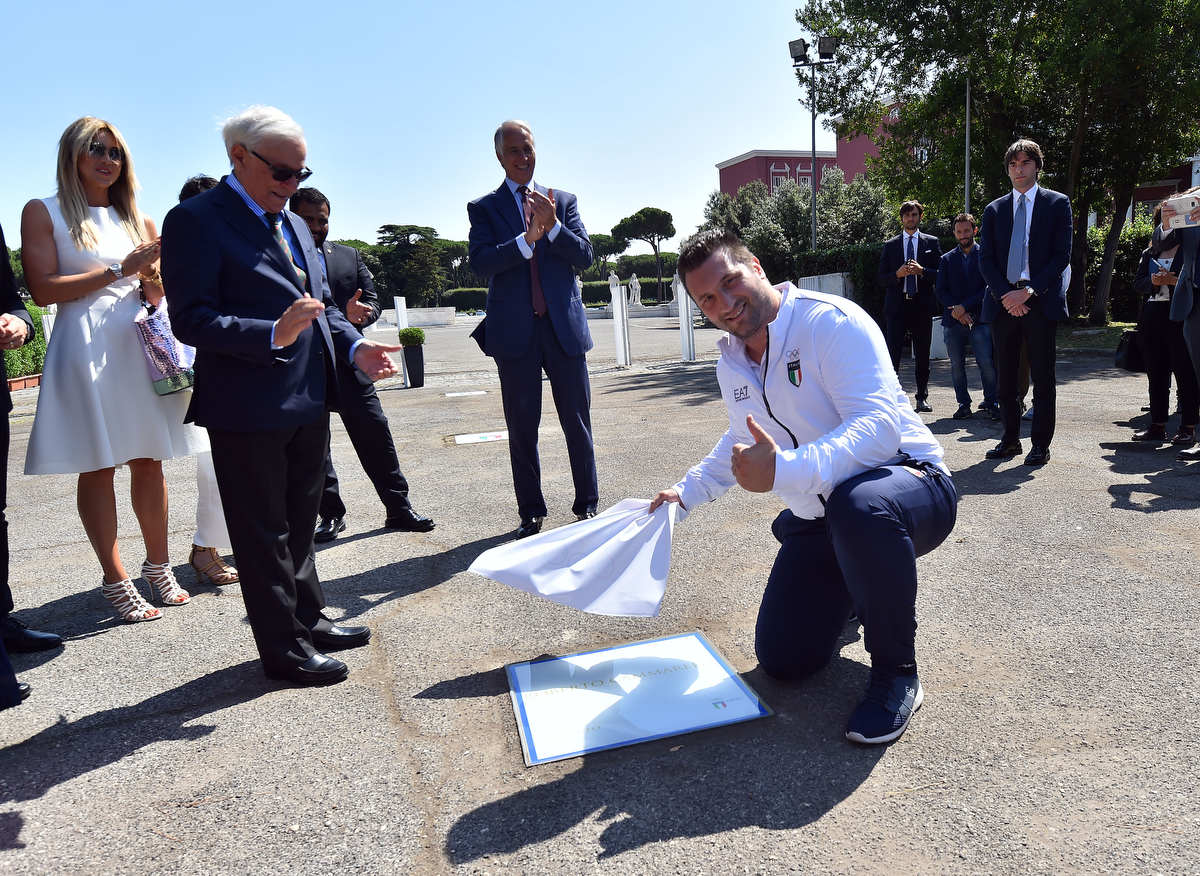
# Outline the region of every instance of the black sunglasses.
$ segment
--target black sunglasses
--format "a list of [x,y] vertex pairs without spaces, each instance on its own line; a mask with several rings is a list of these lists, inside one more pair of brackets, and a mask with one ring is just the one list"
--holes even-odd
[[111,161],[118,163],[123,163],[123,151],[118,147],[114,146],[110,147],[106,147],[98,141],[94,141],[89,144],[87,151],[88,155],[99,158],[107,156]]
[[306,180],[313,174],[312,170],[306,167],[296,170],[276,165],[266,159],[251,148],[250,152],[266,164],[269,168],[273,179],[278,182],[285,182],[294,177],[299,184]]

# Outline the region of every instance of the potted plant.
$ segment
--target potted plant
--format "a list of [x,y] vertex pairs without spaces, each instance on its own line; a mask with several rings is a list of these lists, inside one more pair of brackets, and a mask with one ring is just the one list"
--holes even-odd
[[409,385],[413,387],[420,387],[424,385],[424,372],[423,345],[425,338],[425,332],[420,327],[408,327],[399,330],[399,342],[402,346],[405,365],[408,373]]

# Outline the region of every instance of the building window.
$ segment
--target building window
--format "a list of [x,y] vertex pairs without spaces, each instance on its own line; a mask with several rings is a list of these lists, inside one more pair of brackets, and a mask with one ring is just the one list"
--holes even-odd
[[807,175],[797,176],[796,180],[798,185],[802,187],[806,186],[811,187],[812,183],[812,177]]
[[771,175],[770,190],[773,194],[783,183],[789,179],[788,174],[782,174],[772,173]]

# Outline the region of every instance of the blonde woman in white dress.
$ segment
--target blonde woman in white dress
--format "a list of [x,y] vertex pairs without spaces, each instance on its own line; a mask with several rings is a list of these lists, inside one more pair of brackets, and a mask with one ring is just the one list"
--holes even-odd
[[129,467],[132,505],[145,543],[146,560],[140,569],[154,599],[166,605],[185,605],[190,595],[175,581],[167,550],[167,491],[160,460],[208,450],[205,433],[184,423],[187,393],[158,396],[152,388],[133,320],[142,306],[139,283],[150,305],[159,305],[164,294],[158,269],[159,243],[155,224],[138,211],[134,194],[137,185],[127,145],[114,125],[87,116],[70,124],[59,141],[56,197],[29,201],[22,213],[22,259],[27,284],[38,306],[59,305],[46,354],[40,395],[26,459],[25,474],[78,473],[77,504],[82,523],[103,570],[102,593],[122,620],[130,622],[158,619],[162,613],[144,599],[128,575],[118,549],[114,475],[117,465]]

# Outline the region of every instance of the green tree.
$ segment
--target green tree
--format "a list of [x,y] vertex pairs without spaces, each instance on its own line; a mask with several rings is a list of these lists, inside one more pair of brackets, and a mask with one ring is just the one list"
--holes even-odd
[[21,259],[21,250],[19,249],[9,250],[8,255],[9,261],[13,271],[18,291],[23,291],[28,295],[28,291],[25,286],[25,281]]
[[849,245],[882,241],[888,236],[895,212],[890,208],[884,188],[865,175],[859,175],[850,183],[845,182],[844,172],[840,168],[832,167],[823,173],[817,195],[817,248],[821,250],[832,249]]
[[447,288],[481,287],[488,285],[472,271],[469,264],[468,251],[468,243],[464,241],[438,240],[434,242],[437,249]]
[[[1200,5],[1193,0],[1071,0],[1034,6],[1014,0],[984,0],[969,6],[946,0],[914,5],[904,0],[807,0],[796,19],[811,32],[842,38],[835,62],[819,74],[816,109],[838,118],[837,129],[842,135],[873,134],[880,123],[888,133],[870,170],[895,201],[916,194],[934,215],[950,215],[963,204],[965,87],[969,76],[972,94],[971,201],[975,211],[1009,187],[1001,158],[1007,145],[1022,135],[1038,141],[1047,155],[1044,183],[1068,194],[1076,222],[1071,309],[1077,313],[1084,296],[1087,214],[1094,209],[1113,216],[1094,296],[1092,319],[1104,319],[1113,261],[1124,217],[1139,179],[1175,165],[1200,145],[1200,129],[1194,109],[1200,102],[1200,81],[1193,62],[1200,50]],[[800,100],[811,101],[805,78]]]
[[645,207],[619,222],[612,230],[612,237],[628,240],[636,239],[645,241],[653,248],[656,260],[658,282],[661,289],[663,279],[660,252],[661,242],[674,236],[675,232],[672,215],[667,211],[652,207]]
[[377,288],[381,285],[388,296],[404,296],[411,306],[425,306],[440,301],[440,294],[446,287],[446,276],[439,257],[436,229],[427,226],[387,224],[379,227],[377,247],[380,269],[376,277]]
[[594,258],[593,267],[596,279],[606,279],[609,259],[625,252],[629,245],[628,240],[601,233],[589,235],[593,250]]

